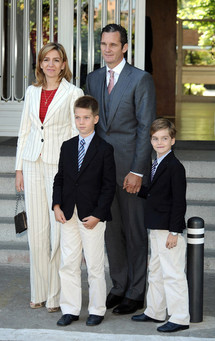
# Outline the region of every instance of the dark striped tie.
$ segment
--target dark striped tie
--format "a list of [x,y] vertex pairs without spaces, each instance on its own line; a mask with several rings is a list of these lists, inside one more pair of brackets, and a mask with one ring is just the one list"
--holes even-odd
[[152,165],[151,172],[151,181],[152,181],[155,174],[156,170],[158,164],[157,159],[155,159]]
[[84,146],[86,142],[85,141],[83,138],[81,141],[80,139],[80,146],[78,152],[78,169],[79,171],[82,164],[85,154],[85,150]]

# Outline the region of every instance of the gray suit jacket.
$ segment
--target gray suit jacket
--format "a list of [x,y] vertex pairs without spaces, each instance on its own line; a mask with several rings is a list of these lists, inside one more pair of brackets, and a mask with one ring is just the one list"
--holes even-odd
[[97,133],[114,147],[114,153],[116,165],[117,183],[122,186],[124,178],[130,171],[143,174],[147,176],[150,168],[151,149],[150,136],[149,132],[151,123],[155,118],[155,90],[152,76],[148,73],[142,70],[136,68],[126,63],[113,90],[111,103],[110,103],[108,120],[106,120],[104,103],[106,82],[106,67],[96,70],[88,75],[86,83],[86,93],[96,98],[99,103],[100,109],[99,113],[100,117],[97,127]]

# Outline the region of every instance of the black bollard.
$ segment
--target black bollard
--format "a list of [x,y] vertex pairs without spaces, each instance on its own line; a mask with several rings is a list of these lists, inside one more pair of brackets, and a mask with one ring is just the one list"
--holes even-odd
[[193,217],[188,220],[187,237],[187,276],[189,292],[189,303],[190,317],[190,321],[194,323],[202,322],[203,318],[203,291],[204,269],[204,220],[199,217]]

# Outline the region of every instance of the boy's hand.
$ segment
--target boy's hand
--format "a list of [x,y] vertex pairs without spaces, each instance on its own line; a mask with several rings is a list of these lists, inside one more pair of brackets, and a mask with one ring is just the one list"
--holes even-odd
[[66,223],[66,219],[62,210],[61,210],[59,205],[55,205],[54,208],[55,220],[63,224]]
[[85,217],[82,221],[85,228],[89,229],[93,229],[97,224],[100,220],[100,219],[93,216],[87,216],[89,217]]
[[125,190],[129,193],[133,193],[134,194],[140,191],[141,186],[142,182],[142,177],[137,175],[130,172],[125,178],[123,184],[123,189],[127,189]]
[[169,234],[167,238],[166,244],[166,248],[170,249],[176,246],[177,245],[178,235],[175,235],[175,236],[170,233]]

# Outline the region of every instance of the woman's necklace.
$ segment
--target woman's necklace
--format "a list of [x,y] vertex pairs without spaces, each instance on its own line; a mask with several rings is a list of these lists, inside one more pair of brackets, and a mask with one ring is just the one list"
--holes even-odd
[[50,98],[54,91],[56,91],[56,89],[52,90],[49,95],[47,99],[46,94],[46,90],[43,89],[43,91],[45,98],[45,106],[46,106],[49,99]]

